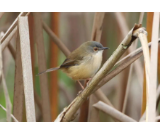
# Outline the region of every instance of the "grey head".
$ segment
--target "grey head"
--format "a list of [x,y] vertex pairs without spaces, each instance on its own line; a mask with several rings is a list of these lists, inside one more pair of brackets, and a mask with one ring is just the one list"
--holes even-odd
[[84,43],[83,42],[82,46],[85,50],[93,53],[97,53],[98,51],[102,51],[106,49],[108,49],[108,47],[102,47],[104,46],[100,43],[95,41],[89,41]]

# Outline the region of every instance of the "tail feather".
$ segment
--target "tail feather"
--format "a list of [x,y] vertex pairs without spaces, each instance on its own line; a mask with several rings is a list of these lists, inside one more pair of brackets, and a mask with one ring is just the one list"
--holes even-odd
[[37,76],[42,74],[45,73],[57,70],[61,67],[55,67],[57,68],[53,68],[47,69],[47,70],[42,72],[38,74],[37,75]]

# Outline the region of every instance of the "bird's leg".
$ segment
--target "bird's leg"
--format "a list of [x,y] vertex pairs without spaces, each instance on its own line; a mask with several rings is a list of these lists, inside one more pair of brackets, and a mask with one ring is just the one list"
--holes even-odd
[[83,85],[82,85],[80,81],[78,81],[79,84],[83,90],[85,89]]
[[92,78],[89,78],[85,81],[84,86],[82,85],[80,81],[78,81],[78,82],[82,89],[83,90],[79,91],[77,95],[79,95],[86,87],[89,83]]

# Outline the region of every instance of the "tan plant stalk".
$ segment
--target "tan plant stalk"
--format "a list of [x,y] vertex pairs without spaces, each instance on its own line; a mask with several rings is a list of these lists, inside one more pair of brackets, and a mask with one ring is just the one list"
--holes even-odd
[[108,114],[114,118],[120,121],[125,122],[135,122],[137,121],[128,116],[120,112],[114,108],[100,101],[99,102],[93,105],[95,107],[100,110],[101,110],[107,114]]

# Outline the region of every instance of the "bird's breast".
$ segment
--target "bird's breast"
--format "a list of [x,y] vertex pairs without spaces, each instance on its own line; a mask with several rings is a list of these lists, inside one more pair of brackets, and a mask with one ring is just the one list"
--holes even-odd
[[102,58],[102,51],[100,51],[95,54],[89,55],[91,56],[86,56],[81,62],[80,60],[80,64],[76,66],[69,67],[68,69],[63,69],[64,72],[73,79],[76,80],[81,80],[93,77],[100,67],[101,66]]

